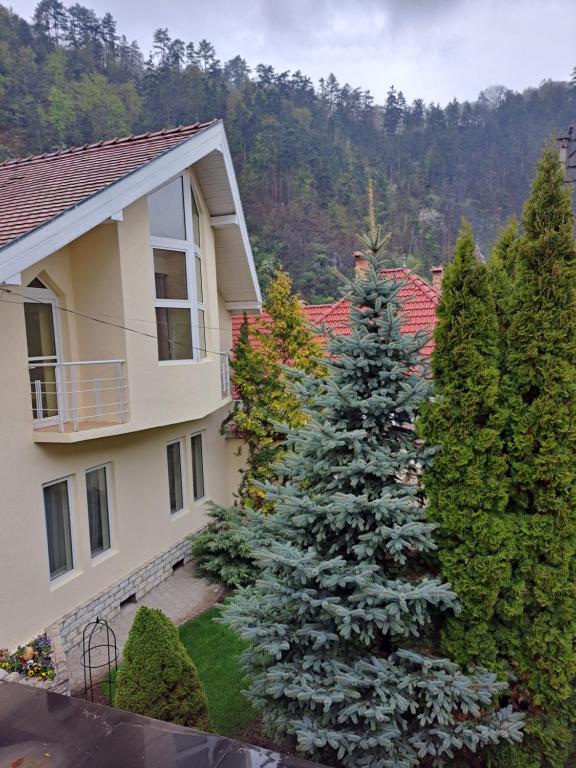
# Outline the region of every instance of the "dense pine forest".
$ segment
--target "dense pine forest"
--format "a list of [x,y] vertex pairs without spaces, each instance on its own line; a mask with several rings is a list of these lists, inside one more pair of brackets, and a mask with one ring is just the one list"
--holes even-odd
[[262,63],[251,69],[240,54],[222,63],[210,41],[188,42],[171,36],[169,29],[157,29],[148,57],[118,27],[110,12],[101,17],[78,3],[67,8],[58,0],[41,0],[30,22],[0,4],[0,159],[220,117],[225,120],[260,275],[265,285],[276,264],[284,265],[307,300],[322,301],[334,296],[336,281],[329,266],[350,270],[356,232],[365,229],[367,179],[374,178],[379,219],[391,233],[395,263],[406,262],[426,276],[431,266],[450,257],[462,215],[471,220],[480,250],[488,253],[499,229],[512,214],[518,214],[529,189],[535,161],[544,143],[576,118],[576,87],[571,83],[546,81],[519,94],[500,86],[490,86],[473,102],[453,100],[444,107],[418,99],[408,104],[401,91],[391,86],[384,105],[376,105],[370,92],[341,83],[330,73],[316,85],[301,70],[280,72]]

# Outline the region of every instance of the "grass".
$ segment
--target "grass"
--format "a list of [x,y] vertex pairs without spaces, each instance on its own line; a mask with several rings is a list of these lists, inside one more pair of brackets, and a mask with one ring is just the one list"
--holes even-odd
[[[239,655],[248,646],[231,629],[213,620],[220,616],[221,607],[215,606],[204,613],[183,625],[179,629],[180,638],[196,666],[207,696],[209,713],[214,732],[220,735],[229,736],[251,724],[257,717],[257,713],[241,693],[246,684],[246,679],[239,662]],[[108,681],[101,681],[100,686],[105,697],[108,693]],[[117,674],[114,670],[112,676],[113,684]]]
[[248,646],[231,629],[214,621],[220,614],[220,607],[216,606],[183,625],[179,629],[181,639],[196,666],[207,695],[209,712],[214,731],[220,735],[231,736],[237,731],[247,726],[258,716],[241,692],[246,686],[246,679],[239,662],[239,655]]

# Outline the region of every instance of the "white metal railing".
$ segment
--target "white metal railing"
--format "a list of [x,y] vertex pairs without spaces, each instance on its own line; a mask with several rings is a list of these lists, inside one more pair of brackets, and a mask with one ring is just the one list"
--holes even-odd
[[40,361],[29,364],[34,428],[40,429],[52,426],[57,427],[60,432],[94,428],[109,424],[117,424],[127,422],[128,406],[126,366],[124,360],[101,360],[58,363]]
[[220,353],[220,365],[221,387],[222,398],[229,397],[231,392],[230,372],[229,357],[229,353]]

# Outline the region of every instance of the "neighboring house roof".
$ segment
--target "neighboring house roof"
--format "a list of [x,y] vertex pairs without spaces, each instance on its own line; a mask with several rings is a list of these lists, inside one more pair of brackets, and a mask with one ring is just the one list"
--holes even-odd
[[[420,330],[431,333],[437,323],[436,309],[439,299],[439,292],[418,275],[405,267],[392,269],[385,269],[384,273],[392,280],[403,281],[399,296],[404,313],[402,325],[402,332],[410,335]],[[350,309],[349,302],[344,298],[334,304],[321,318],[321,324],[337,335],[350,335]],[[423,354],[430,355],[433,349],[434,344],[432,336],[423,349]]]
[[190,126],[104,141],[56,152],[7,161],[0,165],[0,247],[18,238],[66,211],[113,183],[215,122],[202,124],[198,123]]
[[[302,308],[311,326],[315,328],[320,324],[322,316],[328,311],[333,308],[334,304],[330,303],[328,304],[310,305],[302,304]],[[243,321],[243,314],[234,314],[232,317],[232,347],[235,348]],[[259,326],[263,326],[271,320],[270,316],[265,310],[259,315],[249,315],[248,320],[249,326],[255,328]]]
[[[412,334],[419,330],[431,333],[429,339],[422,352],[427,356],[431,354],[434,344],[432,333],[437,321],[436,308],[440,297],[438,291],[418,275],[407,268],[384,269],[384,274],[392,280],[403,281],[399,294],[404,314],[402,325],[402,333]],[[335,335],[350,335],[350,305],[345,297],[332,304],[312,305],[304,305],[303,309],[311,325],[321,334],[320,328],[324,327]],[[232,319],[233,347],[235,347],[243,320],[243,315],[234,315]],[[248,317],[249,325],[254,326],[270,317],[264,312],[261,317]]]
[[230,310],[257,311],[260,307],[261,297],[230,153],[222,121],[214,121],[121,138],[47,154],[0,163],[0,282],[18,281],[19,273],[107,220],[122,220],[122,210],[193,165],[206,201],[215,237],[219,289]]

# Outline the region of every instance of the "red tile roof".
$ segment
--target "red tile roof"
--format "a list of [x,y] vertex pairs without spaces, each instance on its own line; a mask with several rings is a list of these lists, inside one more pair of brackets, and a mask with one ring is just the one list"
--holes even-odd
[[215,121],[112,139],[57,152],[6,161],[0,165],[0,248],[56,217],[156,158],[205,128],[213,125]]
[[[329,304],[309,305],[303,304],[302,308],[311,325],[315,327],[319,325],[324,314],[333,308],[334,304]],[[235,348],[243,321],[243,315],[237,314],[232,316],[232,347]],[[261,325],[265,325],[270,319],[270,315],[264,310],[261,315],[248,315],[248,320],[249,326],[254,327]]]
[[[384,274],[394,280],[404,280],[399,295],[405,315],[401,331],[411,334],[419,330],[423,330],[431,334],[437,322],[436,309],[439,299],[439,292],[419,276],[407,268],[385,269]],[[311,325],[316,328],[324,326],[337,335],[350,335],[350,307],[348,301],[344,298],[332,304],[312,305],[304,305],[303,309]],[[235,347],[243,320],[243,315],[234,315],[232,319],[233,349]],[[249,325],[254,326],[270,317],[264,312],[262,316],[248,316]],[[433,338],[430,339],[422,350],[425,355],[430,355],[433,349]]]
[[[439,299],[439,292],[417,274],[405,267],[384,270],[385,274],[392,280],[399,281],[404,280],[399,295],[404,313],[402,328],[403,333],[412,334],[419,330],[423,330],[431,334],[437,322],[436,309]],[[321,323],[337,335],[350,335],[350,307],[348,301],[344,298],[334,304],[330,310],[323,315]],[[423,349],[423,354],[430,355],[433,349],[434,342],[431,337]]]

